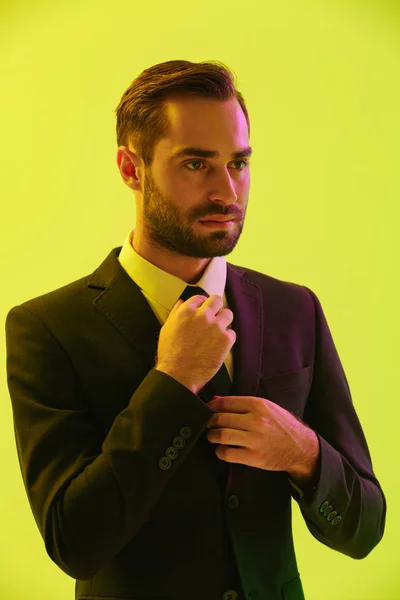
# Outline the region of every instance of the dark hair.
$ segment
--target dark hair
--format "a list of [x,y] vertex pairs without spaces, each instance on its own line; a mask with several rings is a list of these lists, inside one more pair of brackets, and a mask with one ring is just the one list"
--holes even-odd
[[184,60],[172,60],[152,66],[141,73],[130,85],[123,95],[118,106],[115,111],[117,119],[116,128],[118,147],[132,145],[136,152],[142,159],[146,167],[150,167],[153,161],[155,144],[168,134],[169,124],[165,109],[165,101],[175,96],[191,95],[225,100],[236,98],[240,104],[246,118],[250,137],[250,122],[244,99],[240,92],[236,88],[234,75],[223,63],[215,61],[196,63]]

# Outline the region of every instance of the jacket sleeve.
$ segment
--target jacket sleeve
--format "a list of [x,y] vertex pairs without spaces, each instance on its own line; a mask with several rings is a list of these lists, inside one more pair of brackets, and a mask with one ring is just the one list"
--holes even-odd
[[383,537],[386,517],[386,499],[373,470],[370,453],[363,430],[353,404],[350,389],[319,300],[311,290],[305,288],[309,293],[314,304],[315,316],[315,348],[313,381],[302,421],[318,435],[320,451],[317,467],[313,478],[302,490],[291,481],[291,494],[298,503],[308,529],[315,538],[327,546],[356,559],[365,558]]
[[[65,573],[76,579],[90,580],[103,565],[117,555],[143,525],[167,484],[197,441],[214,411],[184,386],[163,372],[152,369],[134,392],[126,408],[117,415],[105,440],[83,400],[74,368],[62,347],[38,316],[20,305],[9,310],[6,321],[7,380],[12,405],[17,452],[25,488],[35,520],[44,541],[48,555]],[[167,450],[176,452],[170,461]],[[160,431],[159,422],[163,424],[162,434],[153,434]]]

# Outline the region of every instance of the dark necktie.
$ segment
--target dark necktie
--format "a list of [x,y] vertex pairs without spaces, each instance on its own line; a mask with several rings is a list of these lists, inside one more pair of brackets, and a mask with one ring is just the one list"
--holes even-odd
[[[202,434],[199,441],[200,446],[208,465],[218,481],[223,499],[225,500],[226,487],[228,478],[229,463],[218,458],[215,454],[215,450],[216,444],[212,444],[207,438],[207,428]],[[206,403],[214,397],[214,395],[226,396],[230,396],[232,382],[224,362],[221,367],[208,383],[196,394]],[[226,568],[228,575],[229,587],[236,590],[239,594],[237,598],[241,600],[245,597],[236,563],[236,560],[231,542],[229,533],[225,526],[225,536]],[[187,286],[180,297],[185,301],[195,295],[202,295],[209,297],[208,293],[198,286]],[[225,592],[224,597],[229,593]]]
[[[224,362],[220,368],[210,381],[206,383],[202,389],[196,394],[205,402],[210,401],[215,395],[226,396],[230,393],[232,383]],[[187,286],[186,288],[180,297],[185,301],[191,297],[197,295],[203,295],[209,298],[209,294],[201,288],[197,286]]]

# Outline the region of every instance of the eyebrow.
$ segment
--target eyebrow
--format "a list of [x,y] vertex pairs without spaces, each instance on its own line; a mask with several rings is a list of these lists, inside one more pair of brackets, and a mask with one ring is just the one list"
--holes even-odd
[[[220,156],[219,152],[193,147],[186,147],[176,150],[171,157],[172,159],[179,158],[183,156],[195,156],[203,158],[216,158]],[[233,159],[237,159],[248,156],[251,156],[252,152],[252,148],[249,146],[237,152],[232,153],[231,158]]]

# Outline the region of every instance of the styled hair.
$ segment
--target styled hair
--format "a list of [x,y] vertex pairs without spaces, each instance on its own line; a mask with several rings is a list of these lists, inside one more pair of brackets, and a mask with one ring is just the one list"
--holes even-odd
[[136,152],[142,159],[146,167],[150,167],[154,157],[154,148],[160,139],[167,136],[170,126],[165,104],[171,98],[184,95],[206,97],[222,100],[236,98],[242,109],[246,119],[250,137],[250,122],[243,95],[236,89],[235,76],[223,63],[216,61],[196,63],[184,60],[173,60],[154,65],[142,72],[130,85],[122,96],[119,104],[115,111],[117,120],[116,125],[117,145],[127,147],[131,144]]

